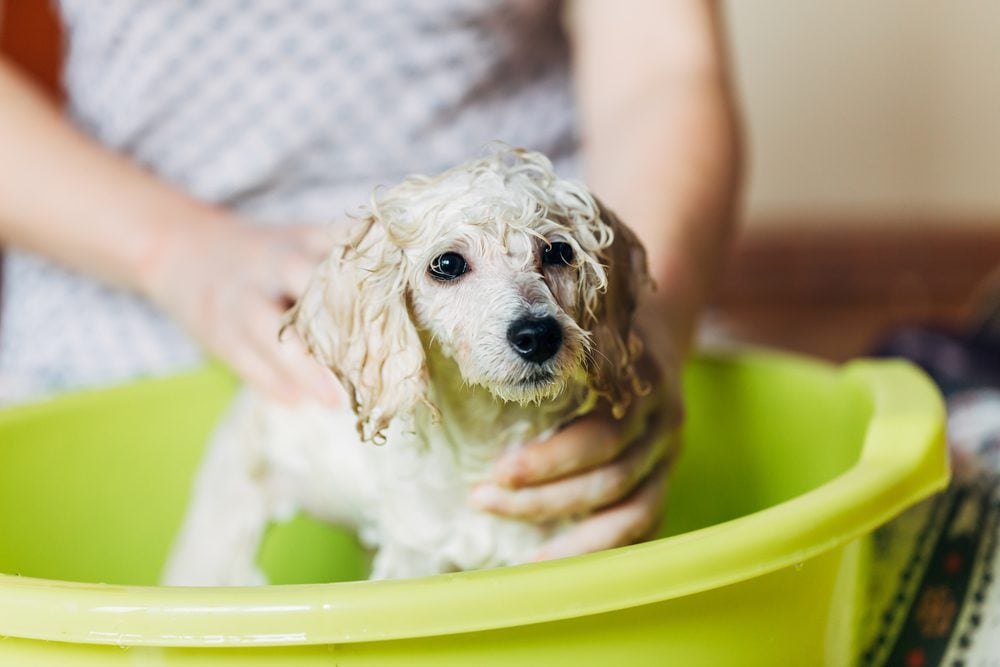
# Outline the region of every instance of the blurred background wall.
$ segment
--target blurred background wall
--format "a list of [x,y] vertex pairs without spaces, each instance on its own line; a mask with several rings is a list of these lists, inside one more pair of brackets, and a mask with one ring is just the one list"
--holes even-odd
[[1000,298],[1000,172],[1000,3],[993,0],[727,0],[724,4],[734,67],[743,105],[749,161],[742,232],[724,281],[715,318],[730,337],[842,359],[865,353],[888,332],[902,325],[928,325],[968,331]]
[[1000,219],[1000,3],[993,0],[729,0],[725,4],[734,60],[744,104],[751,152],[747,215],[750,224],[869,224],[874,220],[883,225],[996,225]]
[[38,83],[55,97],[60,97],[59,72],[62,53],[61,34],[55,10],[54,0],[0,0],[0,53],[12,59]]

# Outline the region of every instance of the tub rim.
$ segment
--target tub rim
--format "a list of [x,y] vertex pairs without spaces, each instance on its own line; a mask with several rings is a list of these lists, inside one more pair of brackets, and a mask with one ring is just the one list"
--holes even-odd
[[872,411],[858,462],[833,480],[779,504],[719,524],[654,541],[551,562],[406,580],[239,588],[176,588],[79,583],[0,574],[0,636],[52,641],[125,646],[195,647],[283,646],[380,641],[464,633],[540,623],[640,606],[718,588],[799,564],[869,532],[919,500],[944,487],[949,479],[942,399],[927,376],[909,362],[894,360],[857,360],[840,367],[794,354],[761,351],[700,355],[703,360],[742,364],[805,364],[840,377],[871,399]]

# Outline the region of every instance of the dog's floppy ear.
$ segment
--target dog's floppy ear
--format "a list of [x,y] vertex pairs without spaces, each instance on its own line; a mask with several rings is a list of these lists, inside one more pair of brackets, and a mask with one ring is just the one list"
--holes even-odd
[[596,199],[601,220],[613,231],[613,242],[598,254],[606,269],[607,286],[600,298],[595,313],[595,320],[590,328],[595,352],[590,356],[592,365],[589,374],[592,389],[609,401],[615,418],[623,416],[633,397],[648,392],[636,373],[636,364],[642,352],[642,343],[634,328],[635,311],[641,293],[652,285],[648,272],[645,250],[634,233],[605,206]]
[[426,400],[427,373],[423,348],[417,331],[411,319],[405,271],[406,263],[401,250],[387,239],[387,230],[373,215],[363,219],[350,242],[337,248],[319,268],[302,296],[286,316],[284,327],[293,327],[302,337],[313,356],[335,373],[346,389],[358,419],[358,431],[363,441],[384,442],[386,429],[394,417],[409,412],[418,401]]

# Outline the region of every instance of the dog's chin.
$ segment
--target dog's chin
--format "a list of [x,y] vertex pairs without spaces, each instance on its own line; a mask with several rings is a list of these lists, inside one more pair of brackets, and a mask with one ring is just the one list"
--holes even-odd
[[576,387],[587,386],[587,373],[583,365],[583,359],[564,350],[565,354],[562,354],[542,365],[523,363],[516,361],[505,360],[496,364],[504,368],[488,369],[476,369],[481,372],[467,373],[463,371],[463,378],[467,384],[481,387],[500,401],[525,405],[539,405],[559,398]]
[[569,378],[551,371],[537,370],[517,378],[482,382],[484,387],[500,400],[525,405],[538,404],[555,399],[564,392],[569,383]]
[[489,388],[493,395],[503,401],[525,405],[536,405],[553,399],[562,394],[566,387],[566,381],[548,373],[539,373],[530,377],[514,382],[506,382],[494,385]]

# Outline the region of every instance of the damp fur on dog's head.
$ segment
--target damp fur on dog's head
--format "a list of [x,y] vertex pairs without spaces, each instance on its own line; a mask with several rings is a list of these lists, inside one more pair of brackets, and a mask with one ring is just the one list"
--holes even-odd
[[[639,387],[634,365],[641,349],[631,323],[639,292],[648,282],[644,252],[633,233],[595,199],[582,184],[556,177],[548,159],[540,153],[505,147],[433,177],[412,176],[392,188],[376,191],[365,214],[348,238],[325,260],[285,322],[301,334],[313,355],[339,377],[353,402],[362,439],[382,441],[390,420],[427,401],[429,347],[454,360],[465,383],[481,386],[502,400],[528,404],[555,398],[570,386],[583,387],[609,401],[615,414],[622,414]],[[532,335],[543,331],[546,350],[534,351]],[[517,338],[522,329],[529,338]]]

